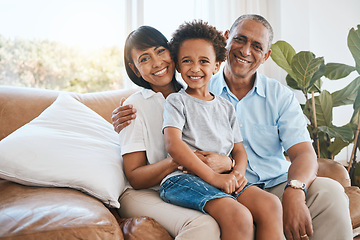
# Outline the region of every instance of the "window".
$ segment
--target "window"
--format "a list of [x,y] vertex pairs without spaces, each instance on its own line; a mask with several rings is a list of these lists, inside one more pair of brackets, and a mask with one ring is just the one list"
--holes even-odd
[[97,1],[93,0],[56,0],[52,1],[40,0],[29,1],[25,0],[2,0],[0,14],[0,85],[7,85],[85,92],[98,91],[123,88],[123,76],[121,40],[124,35],[123,28],[123,7],[124,1],[110,0]]
[[[243,12],[229,9],[241,9],[258,8],[258,4],[248,0],[241,1],[233,0],[222,1],[210,0],[186,0],[178,1],[156,0],[147,1],[143,0],[54,0],[50,1],[42,0],[2,0],[0,12],[0,85],[10,85],[84,92],[100,91],[130,87],[131,83],[127,79],[123,65],[123,46],[125,38],[129,32],[141,25],[150,25],[159,29],[167,38],[171,38],[171,34],[182,22],[197,19],[203,19],[224,32],[231,24]],[[250,2],[245,6],[246,2]]]

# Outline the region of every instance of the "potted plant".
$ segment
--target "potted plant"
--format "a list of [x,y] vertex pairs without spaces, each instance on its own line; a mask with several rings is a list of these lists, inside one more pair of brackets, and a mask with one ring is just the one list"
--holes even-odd
[[[286,81],[289,87],[301,91],[307,101],[302,106],[303,111],[309,121],[308,130],[313,140],[313,145],[319,158],[328,158],[332,159],[345,147],[354,141],[355,147],[359,148],[359,143],[355,141],[356,132],[358,128],[360,116],[359,112],[360,100],[360,24],[356,29],[352,28],[349,32],[347,40],[348,47],[355,61],[355,67],[340,63],[325,63],[324,58],[315,56],[315,54],[309,51],[301,51],[297,53],[291,45],[284,41],[279,41],[272,45],[272,50],[271,57],[275,63],[287,72]],[[333,123],[333,108],[349,104],[353,104],[354,112],[348,123],[343,126],[335,126]],[[323,77],[333,80],[340,81],[354,71],[359,75],[346,86],[343,88],[331,93],[322,87]]]

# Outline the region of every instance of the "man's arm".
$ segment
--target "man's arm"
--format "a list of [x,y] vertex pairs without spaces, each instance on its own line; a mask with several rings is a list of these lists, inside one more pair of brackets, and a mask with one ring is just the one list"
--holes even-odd
[[[282,200],[284,219],[284,230],[285,234],[288,239],[300,239],[300,237],[306,234],[311,237],[313,233],[312,221],[309,210],[305,203],[305,193],[300,189],[295,189],[291,187],[287,187],[284,192]],[[310,142],[302,142],[290,147],[287,152],[290,158],[291,164],[288,173],[288,180],[299,180],[306,184],[306,188],[309,187],[316,177],[318,166],[316,154]]]

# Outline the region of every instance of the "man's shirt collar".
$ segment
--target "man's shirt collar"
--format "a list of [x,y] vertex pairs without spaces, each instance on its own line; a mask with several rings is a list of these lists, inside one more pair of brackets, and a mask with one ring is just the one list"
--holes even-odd
[[[222,67],[220,71],[213,78],[211,83],[210,84],[210,91],[216,95],[229,94],[236,98],[231,92],[225,80],[224,71],[224,67]],[[265,98],[266,97],[265,90],[265,84],[263,75],[257,72],[256,71],[256,76],[253,88],[252,88],[248,94],[250,94],[255,91],[258,95]]]

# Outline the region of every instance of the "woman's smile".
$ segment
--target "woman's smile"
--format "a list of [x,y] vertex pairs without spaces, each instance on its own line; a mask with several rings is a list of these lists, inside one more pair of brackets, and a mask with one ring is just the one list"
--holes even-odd
[[165,67],[165,68],[161,70],[154,73],[153,74],[153,75],[158,76],[159,76],[167,74],[168,67]]

